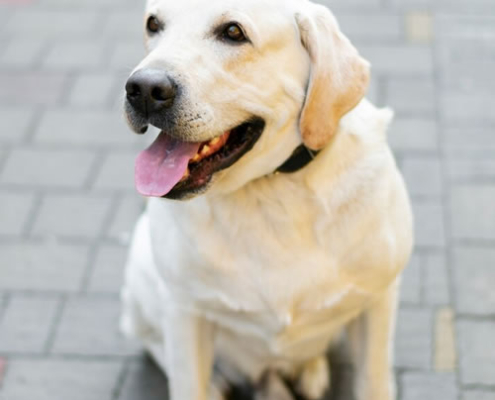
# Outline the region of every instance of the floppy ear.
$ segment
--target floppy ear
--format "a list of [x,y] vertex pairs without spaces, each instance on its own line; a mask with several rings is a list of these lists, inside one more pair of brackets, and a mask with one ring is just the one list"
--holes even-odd
[[370,77],[370,66],[368,62],[360,57],[356,49],[342,33],[334,16],[326,7],[309,3],[307,12],[295,15],[300,32],[302,44],[308,51],[311,64],[310,79],[305,102],[300,119],[300,126],[303,142],[309,148],[315,150],[322,149],[330,140],[336,131],[341,118],[361,101],[367,90]]

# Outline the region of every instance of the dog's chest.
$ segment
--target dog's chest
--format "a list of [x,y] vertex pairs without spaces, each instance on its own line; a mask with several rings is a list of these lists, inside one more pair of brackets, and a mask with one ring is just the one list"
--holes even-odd
[[[161,224],[157,229],[159,242],[155,242],[155,249],[161,242],[162,250],[155,255],[164,258],[158,263],[169,267],[161,272],[167,282],[187,293],[188,300],[204,314],[219,325],[235,333],[258,338],[271,352],[283,354],[302,345],[307,352],[306,338],[312,338],[312,345],[323,351],[331,337],[336,335],[345,324],[361,310],[369,299],[369,295],[360,291],[341,271],[341,255],[320,246],[308,226],[301,224],[299,229],[276,230],[259,215],[251,215],[242,225],[238,221],[228,226],[217,220],[209,229],[201,226],[201,217],[196,225],[173,218],[170,214],[166,214],[171,221],[163,231],[165,218],[160,218]],[[176,265],[170,265],[170,260],[174,260]],[[163,243],[168,244],[164,250]]]

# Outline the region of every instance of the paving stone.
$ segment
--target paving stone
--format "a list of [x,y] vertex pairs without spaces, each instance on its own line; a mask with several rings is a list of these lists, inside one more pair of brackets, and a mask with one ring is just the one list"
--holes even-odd
[[29,8],[22,8],[20,7],[15,9],[14,13],[9,20],[5,28],[5,33],[21,37],[30,38],[51,37],[55,38],[77,36],[86,36],[92,33],[97,25],[98,21],[98,17],[96,13],[83,10],[77,12],[73,12],[61,10],[48,10]]
[[143,36],[144,34],[144,5],[143,8],[143,13],[139,12],[126,10],[118,11],[111,13],[106,20],[104,28],[103,36],[111,38],[116,38],[120,40],[127,37],[128,38],[134,40]]
[[402,280],[400,294],[402,303],[413,304],[420,304],[421,300],[421,261],[420,255],[414,254],[409,264],[405,269],[402,276]]
[[492,11],[490,0],[474,0],[467,3],[462,0],[391,0],[390,4],[398,8],[408,8],[425,9],[446,10],[452,13],[453,11],[459,12],[478,13],[481,11]]
[[404,118],[396,117],[391,127],[389,135],[389,142],[393,149],[397,151],[433,151],[437,149],[438,145],[438,139],[437,126],[435,121],[431,119],[410,118]]
[[451,191],[451,210],[452,232],[453,236],[457,239],[495,239],[495,185],[455,185]]
[[59,43],[52,47],[46,55],[42,65],[48,69],[73,70],[89,70],[96,69],[103,66],[105,56],[108,51],[106,43],[99,41],[98,42],[94,41],[75,41]]
[[415,220],[415,243],[418,248],[426,247],[431,248],[445,247],[445,228],[443,220],[444,216],[443,213],[444,213],[442,205],[436,201],[418,201],[413,203],[413,209]]
[[478,36],[479,37],[465,38],[457,38],[450,40],[445,40],[440,48],[438,55],[439,60],[443,69],[454,69],[462,72],[464,67],[469,67],[475,64],[481,64],[487,66],[491,66],[495,65],[495,52],[491,44],[492,38],[488,37]]
[[35,149],[17,149],[12,151],[8,158],[3,170],[0,174],[0,183],[6,184],[25,185],[31,187],[73,187],[71,188],[81,187],[85,181],[90,171],[94,158],[93,154],[79,150],[75,151],[47,150]]
[[0,72],[0,104],[9,105],[19,105],[23,106],[30,105],[40,105],[47,106],[56,104],[61,98],[67,79],[65,75],[60,73],[20,72]]
[[155,400],[164,400],[168,391],[168,387],[167,380],[162,371],[157,368],[155,364],[151,362],[147,357],[137,362],[131,364],[122,388],[122,393],[118,400],[134,400],[138,399]]
[[110,97],[112,94],[112,90],[115,84],[115,80],[113,74],[104,74],[100,73],[98,74],[84,74],[78,77],[73,89],[72,89],[69,101],[72,106],[81,107],[97,108],[99,109],[103,108],[110,103]]
[[435,328],[434,368],[437,372],[455,372],[457,364],[456,344],[454,323],[455,315],[453,309],[446,307],[439,310],[436,315]]
[[436,108],[435,87],[431,78],[427,77],[422,79],[391,78],[386,81],[385,89],[386,103],[394,109],[398,115],[411,116],[409,115],[419,114],[427,116],[434,116]]
[[397,14],[386,14],[382,11],[377,14],[364,13],[366,14],[349,14],[339,13],[338,20],[342,31],[354,42],[364,43],[370,41],[376,42],[377,40],[392,41],[398,41],[404,38],[404,30],[402,17]]
[[66,306],[55,338],[53,349],[54,354],[90,355],[97,356],[130,356],[138,354],[139,348],[133,343],[123,338],[119,332],[120,301],[116,299],[96,298],[89,297],[70,299]]
[[51,327],[56,314],[58,302],[54,299],[40,298],[27,298],[14,296],[11,300],[4,316],[0,324],[0,352],[15,353],[41,353],[49,337]]
[[121,114],[113,112],[92,110],[93,111],[71,110],[57,110],[46,113],[39,126],[35,139],[39,143],[51,143],[82,144],[94,147],[107,145],[128,147],[138,140],[138,136],[130,133]]
[[48,8],[56,7],[60,7],[63,9],[89,9],[114,7],[123,2],[122,0],[87,0],[83,3],[73,2],[68,2],[64,0],[38,0],[39,4]]
[[332,10],[338,10],[342,9],[344,10],[348,9],[356,11],[356,9],[363,10],[367,10],[379,8],[381,4],[380,0],[336,0],[338,1],[330,0],[317,0],[314,2],[322,4],[328,7]]
[[125,190],[134,190],[134,169],[135,159],[137,155],[137,151],[130,153],[113,153],[108,155],[104,163],[100,173],[95,183],[95,187],[100,189]]
[[492,158],[495,153],[495,135],[493,135],[493,129],[488,127],[449,127],[445,129],[443,146],[447,155],[453,158],[458,158],[461,156],[468,156],[474,158]]
[[460,320],[457,325],[460,357],[460,376],[463,385],[495,385],[495,346],[489,345],[495,336],[495,323],[490,321],[476,321]]
[[441,97],[441,112],[443,120],[446,124],[451,125],[462,123],[466,124],[468,129],[472,128],[468,125],[477,125],[479,126],[495,124],[495,115],[492,111],[495,103],[495,95],[492,93],[483,94],[479,93],[473,94],[445,93]]
[[431,369],[433,343],[432,335],[433,331],[433,318],[430,310],[422,309],[408,309],[400,309],[398,320],[395,346],[396,356],[395,366],[405,368],[415,368],[425,370]]
[[458,400],[458,391],[454,374],[437,374],[414,372],[407,372],[402,379],[403,400]]
[[407,38],[410,43],[419,44],[424,44],[431,43],[433,36],[433,22],[432,13],[425,11],[411,11],[406,14],[406,32]]
[[0,66],[10,68],[22,68],[26,69],[35,66],[42,52],[46,47],[46,43],[43,39],[30,38],[12,39],[0,55]]
[[28,220],[29,214],[33,206],[33,195],[28,194],[4,193],[0,193],[0,235],[10,235],[17,236],[21,234]]
[[69,292],[76,291],[80,287],[87,261],[88,252],[86,246],[70,245],[61,245],[56,243],[36,244],[23,243],[19,244],[7,244],[0,244],[0,258],[2,262],[2,268],[0,268],[0,290],[35,290]]
[[3,107],[0,110],[0,143],[18,143],[23,141],[34,116],[34,110],[26,107]]
[[448,39],[469,38],[488,38],[495,37],[495,16],[485,14],[485,15],[448,14],[440,13],[435,17],[436,27],[436,36],[441,39],[450,38]]
[[489,157],[471,158],[461,159],[457,157],[450,157],[445,160],[446,168],[449,178],[453,181],[460,181],[458,180],[467,181],[486,180],[495,179],[495,160]]
[[431,50],[427,47],[417,46],[384,46],[360,46],[360,50],[363,56],[371,62],[374,73],[388,74],[392,76],[409,75],[421,75],[430,76],[433,70],[433,62]]
[[440,160],[436,157],[406,157],[403,162],[402,166],[402,170],[410,195],[415,196],[423,196],[440,197],[443,191],[442,188],[443,186]]
[[465,391],[462,400],[495,400],[495,392],[482,391],[478,390],[468,390],[470,391]]
[[475,95],[479,93],[487,95],[491,94],[495,89],[495,77],[491,72],[495,67],[495,65],[488,65],[485,63],[468,63],[470,64],[452,65],[447,68],[443,68],[442,74],[439,76],[440,88],[450,92],[471,95]]
[[144,47],[142,41],[129,41],[114,44],[112,47],[113,49],[113,53],[110,59],[110,67],[114,70],[120,70],[130,74],[139,63],[145,56],[145,52]]
[[10,363],[3,391],[0,395],[4,400],[70,400],[112,400],[113,392],[118,380],[119,375],[122,368],[121,363],[117,362],[95,361],[47,360],[15,360]]
[[448,271],[444,253],[428,253],[423,256],[422,270],[423,274],[423,284],[424,302],[429,305],[439,306],[440,305],[446,305],[450,304],[449,279]]
[[111,206],[111,198],[103,196],[85,195],[52,195],[44,197],[37,219],[32,232],[35,235],[49,235],[91,238],[95,238],[103,228],[103,224]]
[[132,233],[137,220],[144,210],[145,203],[142,197],[141,197],[136,194],[123,196],[120,202],[116,213],[107,233],[108,236],[119,241],[124,244],[129,244]]
[[92,274],[90,280],[88,290],[89,292],[106,293],[110,293],[115,294],[119,293],[123,283],[124,271],[128,250],[126,247],[116,246],[103,246],[99,248]]
[[456,302],[459,312],[477,315],[495,315],[495,293],[494,289],[495,285],[495,249],[491,248],[465,247],[455,248],[453,255],[454,277],[456,284]]
[[376,77],[372,76],[366,95],[366,98],[370,101],[376,104],[379,100],[379,82],[378,82]]

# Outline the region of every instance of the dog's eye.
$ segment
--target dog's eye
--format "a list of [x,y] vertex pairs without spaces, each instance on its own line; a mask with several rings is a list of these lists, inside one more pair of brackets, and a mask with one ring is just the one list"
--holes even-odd
[[147,22],[146,26],[149,33],[154,34],[158,33],[162,28],[162,25],[160,21],[154,16],[150,16],[147,21]]
[[225,27],[225,29],[223,33],[224,38],[230,41],[237,42],[245,42],[247,39],[243,31],[239,25],[237,24],[229,24],[229,25]]

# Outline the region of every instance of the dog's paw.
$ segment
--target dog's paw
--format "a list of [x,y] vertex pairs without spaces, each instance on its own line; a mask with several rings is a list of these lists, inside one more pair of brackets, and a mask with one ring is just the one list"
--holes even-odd
[[258,386],[255,396],[255,400],[294,400],[293,396],[285,384],[280,376],[274,372],[268,372],[263,378]]
[[225,400],[224,392],[223,388],[220,387],[214,383],[213,382],[210,386],[209,396],[209,400]]
[[328,362],[325,357],[319,357],[307,363],[304,367],[301,373],[298,384],[298,389],[299,393],[309,400],[317,400],[322,398],[330,386],[330,376]]

